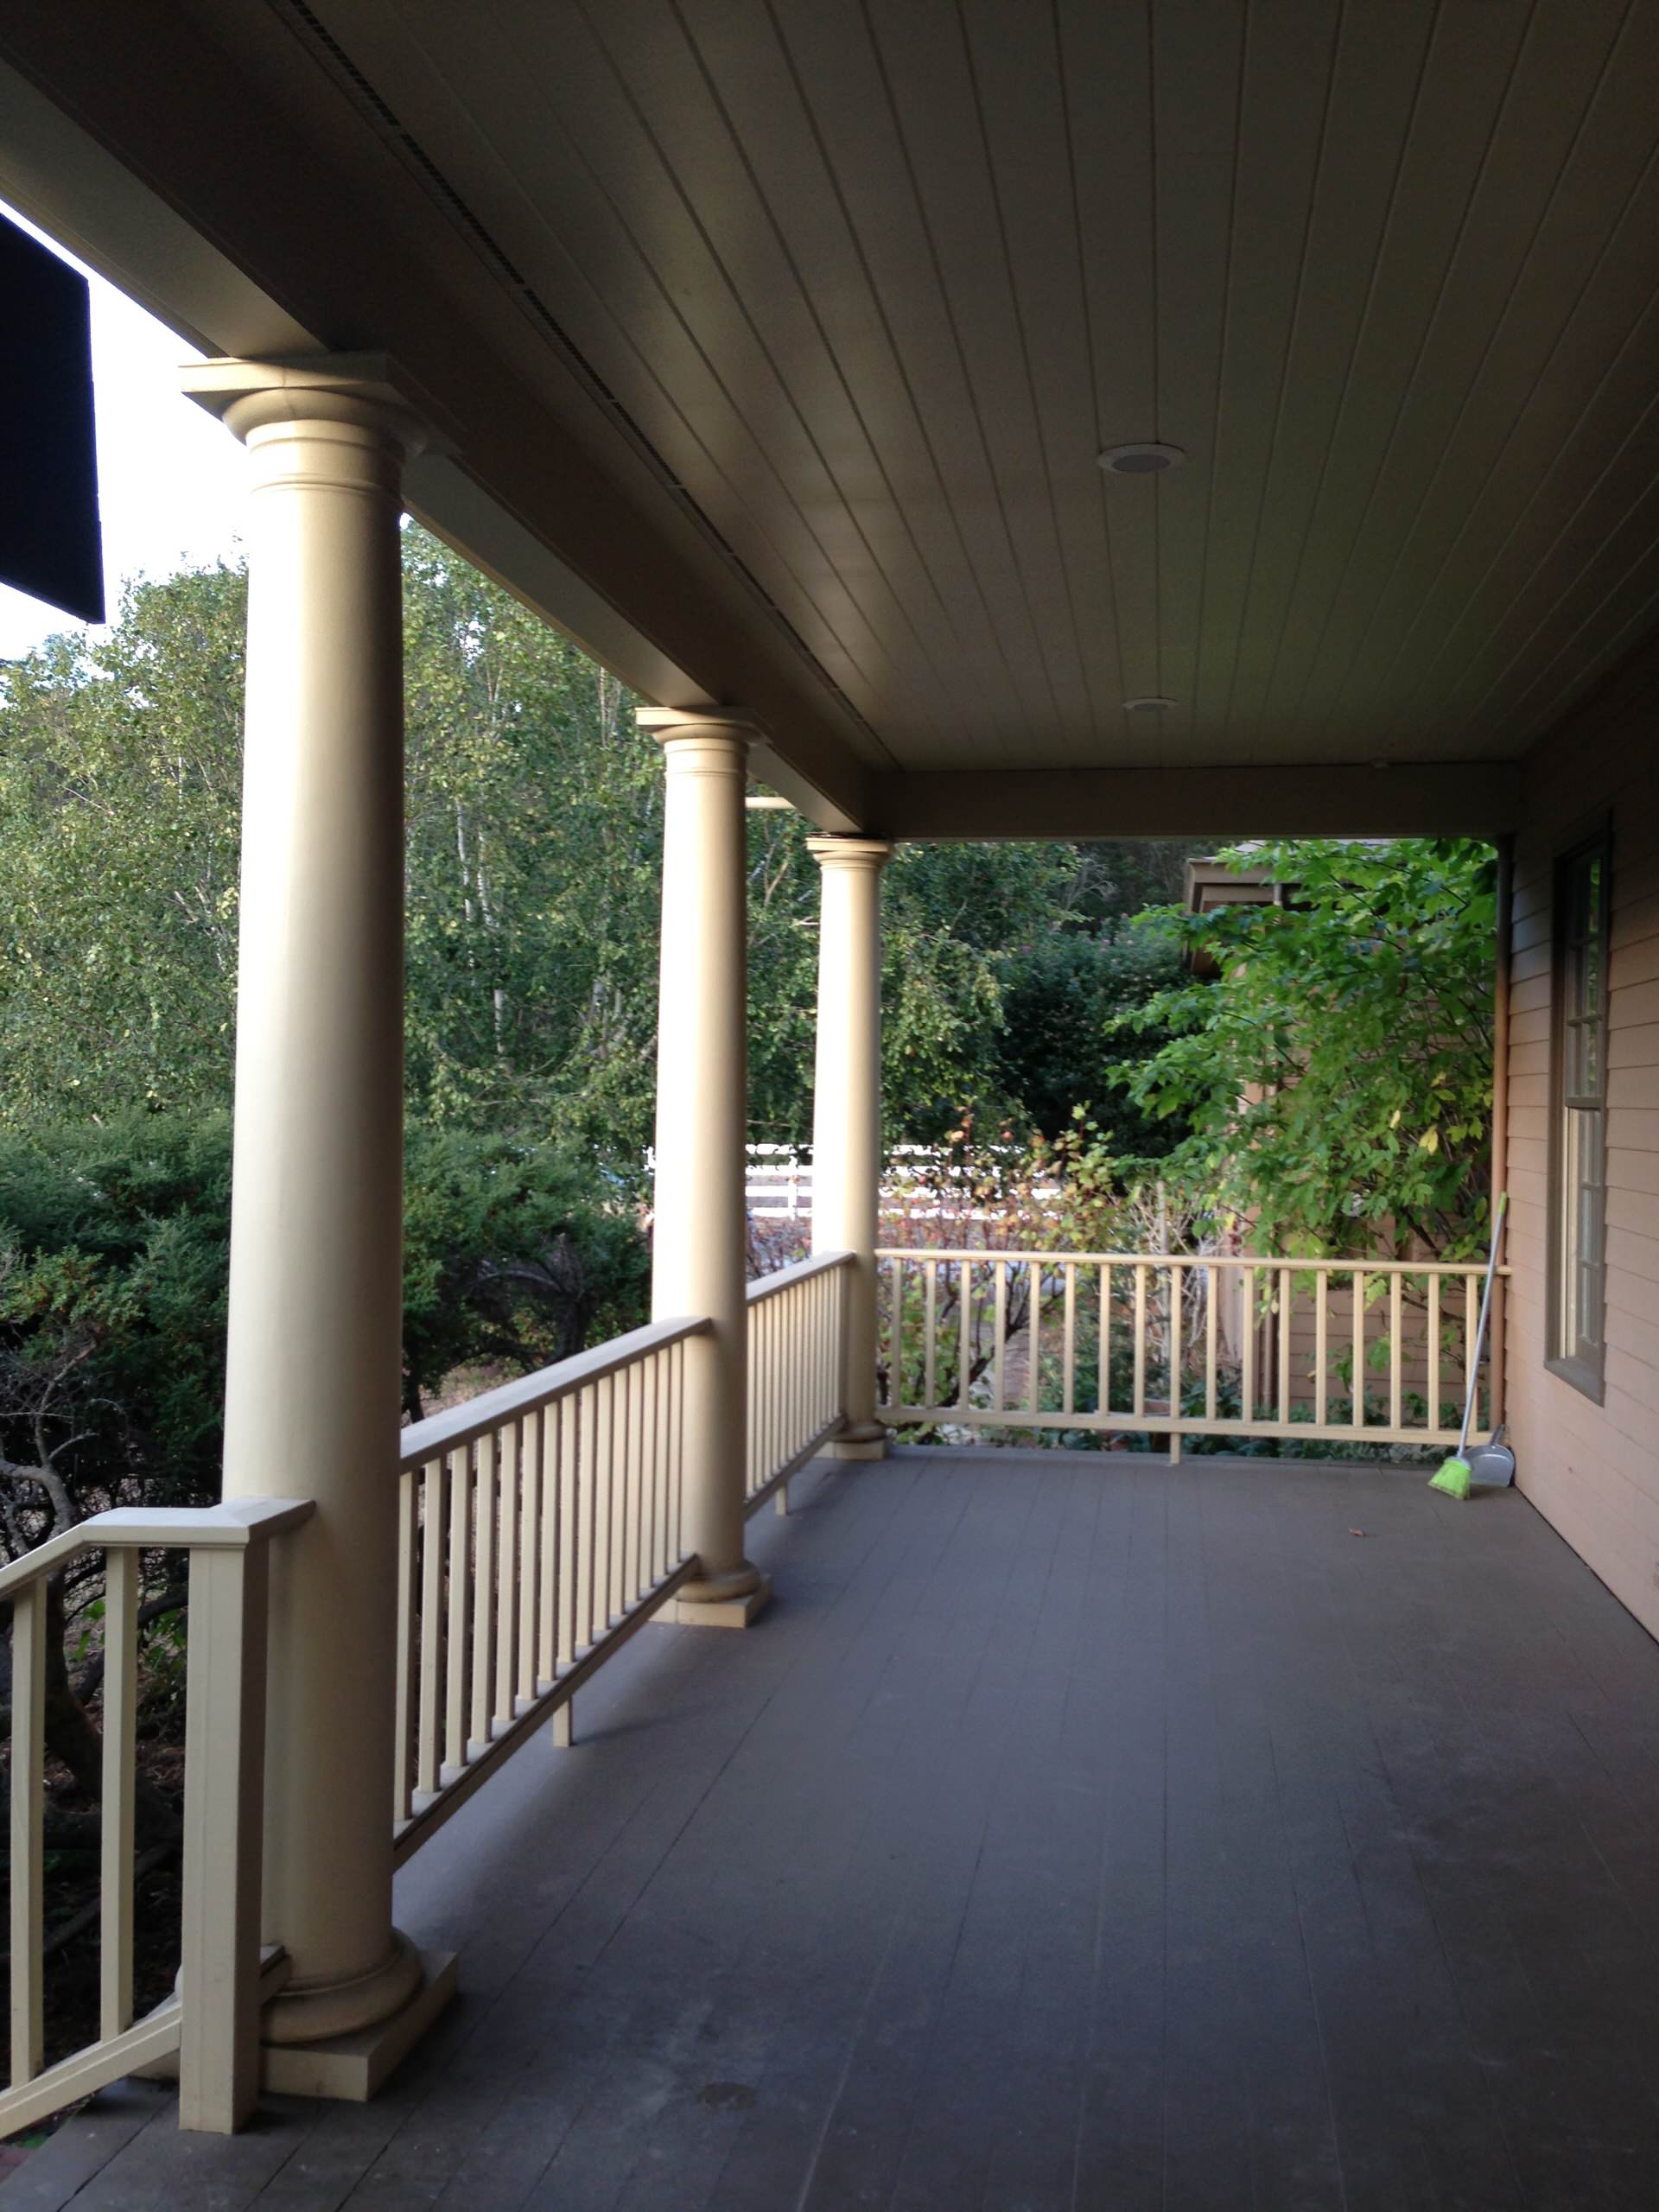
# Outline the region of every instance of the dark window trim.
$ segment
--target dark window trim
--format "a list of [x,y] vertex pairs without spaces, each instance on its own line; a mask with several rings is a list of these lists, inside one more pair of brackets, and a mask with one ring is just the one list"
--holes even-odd
[[[1548,1155],[1547,1234],[1546,1370],[1599,1406],[1605,1400],[1605,1328],[1606,1048],[1611,1032],[1610,936],[1613,830],[1611,815],[1604,815],[1555,850],[1552,857],[1551,909],[1549,1130]],[[1601,1071],[1603,1237],[1599,1262],[1603,1281],[1601,1337],[1594,1359],[1554,1351],[1561,1340],[1563,1151],[1566,1113],[1567,947],[1568,917],[1564,891],[1571,870],[1580,862],[1599,853],[1603,861],[1599,918],[1602,947],[1601,996],[1603,1062]]]

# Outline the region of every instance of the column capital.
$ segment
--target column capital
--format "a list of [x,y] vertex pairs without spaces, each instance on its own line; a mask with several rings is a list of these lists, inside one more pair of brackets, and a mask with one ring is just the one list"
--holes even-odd
[[847,868],[880,871],[890,859],[895,848],[891,841],[849,835],[828,833],[808,837],[807,848],[821,868]]
[[222,358],[185,365],[181,378],[182,392],[222,422],[245,444],[259,432],[308,423],[336,423],[377,434],[397,448],[402,461],[423,450],[452,448],[455,442],[435,402],[390,356],[377,353],[303,355],[263,359]]
[[637,709],[638,726],[666,748],[683,741],[732,747],[738,760],[745,763],[750,746],[760,741],[763,734],[756,717],[743,709],[716,706],[683,709],[648,705]]

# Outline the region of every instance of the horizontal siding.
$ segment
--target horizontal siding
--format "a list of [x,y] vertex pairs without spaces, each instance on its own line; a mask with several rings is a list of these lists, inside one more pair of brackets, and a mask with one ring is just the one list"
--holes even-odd
[[[1506,1407],[1523,1491],[1649,1630],[1659,1635],[1659,654],[1651,654],[1529,760],[1522,827],[1516,841],[1510,1055],[1510,1285]],[[1607,1181],[1607,1352],[1604,1402],[1599,1406],[1545,1370],[1552,901],[1554,855],[1607,819],[1611,821]]]

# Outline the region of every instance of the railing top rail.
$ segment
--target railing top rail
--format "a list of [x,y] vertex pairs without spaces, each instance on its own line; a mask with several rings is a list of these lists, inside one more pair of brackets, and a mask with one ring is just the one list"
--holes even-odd
[[630,1365],[639,1360],[710,1329],[707,1317],[680,1317],[657,1321],[554,1365],[494,1389],[405,1428],[400,1433],[400,1469],[404,1471],[417,1468],[443,1452],[460,1447],[505,1424]]
[[850,1263],[855,1255],[848,1251],[840,1250],[817,1254],[752,1280],[747,1286],[747,1300],[752,1306],[785,1290],[794,1284]]
[[[1184,1266],[1271,1268],[1344,1274],[1462,1276],[1484,1276],[1485,1262],[1399,1261],[1359,1258],[1295,1258],[1257,1255],[1179,1252],[1154,1253],[1044,1251],[991,1248],[882,1247],[874,1254],[879,1260],[1003,1262],[1020,1264],[1109,1266]],[[1503,1277],[1511,1273],[1506,1263],[1496,1271]]]
[[302,1523],[315,1511],[313,1500],[234,1499],[200,1508],[118,1508],[92,1516],[45,1541],[0,1571],[0,1599],[7,1598],[55,1570],[60,1564],[85,1550],[175,1548],[207,1549],[245,1548]]

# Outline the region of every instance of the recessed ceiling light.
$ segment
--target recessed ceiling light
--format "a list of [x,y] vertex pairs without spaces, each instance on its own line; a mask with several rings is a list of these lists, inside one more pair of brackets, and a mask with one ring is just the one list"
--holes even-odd
[[1131,476],[1160,474],[1180,465],[1187,456],[1183,448],[1162,442],[1134,442],[1110,447],[1099,454],[1099,466],[1106,473]]
[[1122,703],[1125,712],[1146,714],[1158,713],[1173,709],[1179,703],[1174,698],[1162,696],[1146,696],[1126,699]]

